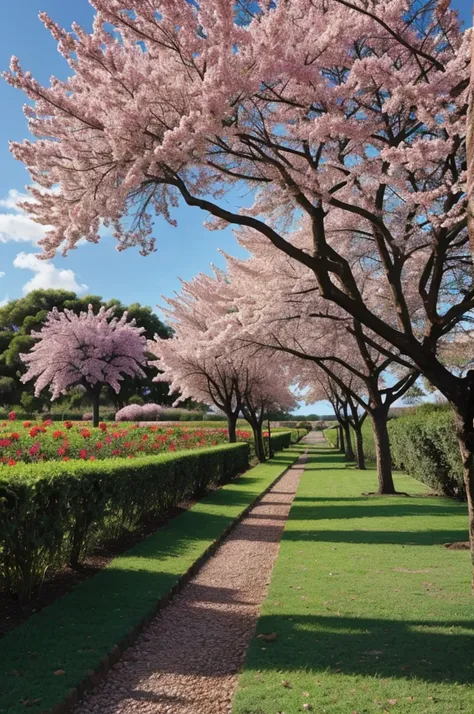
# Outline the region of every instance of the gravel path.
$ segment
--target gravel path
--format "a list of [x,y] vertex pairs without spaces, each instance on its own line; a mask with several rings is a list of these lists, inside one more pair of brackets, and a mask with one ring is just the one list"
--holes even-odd
[[279,549],[279,543],[305,462],[304,455],[281,479],[233,531],[214,555],[163,612],[158,615],[98,688],[88,695],[75,710],[76,714],[229,714],[239,671],[243,663],[249,641],[254,632],[259,610],[267,592],[271,571]]

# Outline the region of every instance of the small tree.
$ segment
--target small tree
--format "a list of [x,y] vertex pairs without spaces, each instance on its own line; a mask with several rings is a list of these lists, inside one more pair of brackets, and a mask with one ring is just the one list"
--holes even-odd
[[48,314],[44,327],[31,335],[38,341],[28,353],[20,355],[28,369],[21,381],[36,380],[35,391],[36,397],[48,386],[54,400],[71,388],[81,385],[87,390],[92,402],[94,427],[99,425],[99,399],[102,388],[107,385],[111,387],[118,393],[124,376],[145,376],[141,366],[145,364],[146,339],[143,334],[143,328],[136,327],[135,321],[127,322],[127,312],[119,319],[114,317],[114,308],[106,309],[102,307],[96,315],[91,304],[88,310],[77,315],[68,309],[61,313],[55,308]]

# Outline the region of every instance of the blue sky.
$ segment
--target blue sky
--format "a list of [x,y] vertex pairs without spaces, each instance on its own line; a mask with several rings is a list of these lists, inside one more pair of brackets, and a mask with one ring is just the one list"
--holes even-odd
[[[98,245],[85,244],[65,258],[59,256],[49,263],[40,263],[33,258],[38,229],[16,211],[14,205],[17,194],[23,192],[29,178],[22,165],[13,159],[8,148],[8,140],[20,141],[27,137],[27,126],[22,110],[24,95],[0,81],[0,302],[19,297],[35,287],[64,287],[101,295],[105,298],[117,297],[126,303],[135,302],[156,306],[162,295],[170,295],[179,288],[179,277],[188,280],[201,271],[208,271],[211,263],[223,265],[218,248],[235,255],[243,255],[230,230],[208,231],[202,225],[205,214],[182,205],[175,214],[179,225],[175,230],[162,220],[157,220],[155,227],[158,251],[144,259],[133,249],[118,254],[112,238],[106,238]],[[3,21],[0,25],[0,69],[7,69],[11,55],[18,55],[24,69],[30,69],[39,81],[46,83],[51,75],[64,76],[69,69],[58,53],[54,41],[38,20],[38,11],[45,11],[62,26],[68,28],[74,20],[86,28],[90,28],[93,14],[87,0],[21,0],[7,3],[2,13]],[[459,10],[464,21],[470,23],[470,0],[453,0],[453,5]]]

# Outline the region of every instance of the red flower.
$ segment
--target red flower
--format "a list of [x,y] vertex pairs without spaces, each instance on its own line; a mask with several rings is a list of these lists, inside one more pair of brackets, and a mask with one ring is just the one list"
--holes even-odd
[[73,423],[70,421],[65,421],[64,423],[64,427],[67,429],[69,429],[73,428]]
[[23,423],[23,427],[26,428],[32,427],[31,426],[32,422],[30,421],[26,421]]
[[89,458],[89,461],[95,461],[96,459],[97,458],[93,455],[92,454]]
[[8,465],[11,466],[15,466],[17,462],[12,458],[11,457],[8,461]]
[[11,411],[8,416],[9,421],[14,421],[16,418],[16,413],[15,411]]
[[12,445],[10,444],[12,443],[10,439],[1,439],[0,442],[0,448],[6,448]]
[[101,423],[100,422],[99,427],[103,433],[104,432],[107,431],[107,427],[106,423]]
[[142,441],[147,441],[149,438],[147,434],[144,434],[142,437]]
[[62,460],[62,461],[66,462],[70,460],[70,457],[66,456],[64,456]]
[[174,452],[176,449],[176,445],[174,443],[170,443],[169,448],[170,451]]
[[52,425],[52,421],[51,419],[47,419],[43,421],[43,425],[47,427],[47,426],[51,426]]
[[86,439],[90,438],[91,434],[90,430],[88,429],[82,429],[80,432],[81,436],[85,439]]
[[9,438],[13,441],[18,441],[20,438],[20,434],[17,432],[11,433]]
[[64,434],[59,430],[55,430],[52,435],[54,439],[59,439],[63,438]]
[[120,450],[119,449],[115,449],[112,451],[112,455],[118,455],[120,454]]
[[40,445],[39,442],[31,446],[28,451],[29,455],[34,456],[36,456],[38,453],[40,449]]
[[36,437],[39,432],[39,428],[38,426],[34,426],[30,429],[29,434],[32,438]]
[[66,453],[66,449],[63,445],[63,447],[58,448],[57,453],[58,455],[62,456]]
[[87,457],[87,450],[83,449],[82,448],[79,452],[79,458],[82,459],[86,459]]
[[96,443],[95,447],[99,450],[103,448],[103,442],[100,442],[100,441]]
[[22,450],[20,449],[19,448],[16,452],[16,456],[19,457],[22,455]]

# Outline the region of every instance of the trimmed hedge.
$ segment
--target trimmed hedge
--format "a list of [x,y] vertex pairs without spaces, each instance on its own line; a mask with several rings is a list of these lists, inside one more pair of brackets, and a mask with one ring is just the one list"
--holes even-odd
[[[271,444],[273,453],[277,452],[289,447],[293,444],[297,443],[308,433],[308,429],[290,429],[292,430],[271,433]],[[268,457],[268,438],[264,438],[265,452]]]
[[410,475],[424,483],[433,489],[452,497],[465,499],[462,463],[455,427],[454,416],[449,407],[426,408],[422,407],[415,410],[411,414],[394,419],[389,422],[389,433],[393,460],[396,467],[404,470]]
[[241,443],[132,459],[108,459],[93,461],[50,462],[37,464],[23,464],[0,471],[0,587],[22,600],[30,596],[40,584],[46,572],[69,563],[75,565],[91,547],[123,532],[136,530],[146,519],[160,517],[180,502],[203,495],[210,486],[225,483],[248,468],[249,444]]

